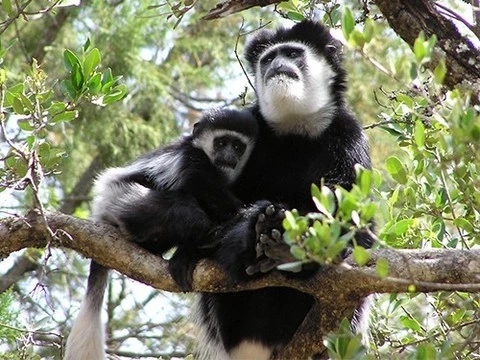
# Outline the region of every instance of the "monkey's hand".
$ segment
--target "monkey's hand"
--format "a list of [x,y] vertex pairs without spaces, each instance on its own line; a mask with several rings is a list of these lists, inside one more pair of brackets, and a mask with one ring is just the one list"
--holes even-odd
[[253,275],[257,273],[263,273],[268,272],[273,269],[282,264],[291,262],[295,260],[290,252],[290,246],[283,241],[283,229],[282,222],[285,217],[285,208],[280,205],[270,204],[259,214],[255,225],[256,239],[256,243],[255,247],[256,253],[256,263],[247,267],[246,271],[248,275]]

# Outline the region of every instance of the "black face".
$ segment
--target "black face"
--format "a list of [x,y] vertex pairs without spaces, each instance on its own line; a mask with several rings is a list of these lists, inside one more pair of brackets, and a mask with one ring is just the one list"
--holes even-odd
[[214,165],[219,166],[226,167],[234,169],[241,158],[245,152],[247,145],[241,140],[237,137],[230,135],[225,135],[223,136],[215,137],[213,142],[214,158]]
[[260,59],[260,69],[264,82],[268,82],[272,78],[279,75],[283,75],[295,79],[299,79],[299,72],[305,67],[306,59],[305,49],[299,46],[284,44],[286,45],[275,47],[263,54]]

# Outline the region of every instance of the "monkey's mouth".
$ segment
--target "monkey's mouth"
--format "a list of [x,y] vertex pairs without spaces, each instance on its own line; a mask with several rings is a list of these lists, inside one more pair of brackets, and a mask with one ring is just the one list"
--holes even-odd
[[273,70],[269,71],[266,75],[266,80],[267,82],[275,78],[286,78],[295,80],[299,80],[299,77],[295,71],[288,69],[279,69],[277,70]]
[[216,160],[214,163],[217,168],[230,169],[234,170],[237,164],[237,161],[221,160]]

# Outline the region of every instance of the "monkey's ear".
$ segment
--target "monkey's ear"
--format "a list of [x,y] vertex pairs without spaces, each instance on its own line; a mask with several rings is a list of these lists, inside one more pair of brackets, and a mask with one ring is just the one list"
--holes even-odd
[[333,59],[338,64],[342,63],[343,59],[344,51],[344,47],[342,43],[338,40],[334,38],[332,38],[330,42],[325,46],[325,54]]
[[200,127],[199,122],[196,122],[193,126],[192,134],[195,138],[196,136],[200,130]]

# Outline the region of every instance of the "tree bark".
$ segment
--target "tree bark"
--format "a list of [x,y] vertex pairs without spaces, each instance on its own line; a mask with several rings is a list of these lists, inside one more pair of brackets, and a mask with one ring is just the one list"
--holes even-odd
[[221,18],[246,10],[253,7],[262,7],[282,2],[288,0],[227,0],[218,3],[215,7],[210,10],[203,18],[205,20],[209,20]]
[[434,55],[434,61],[429,65],[434,69],[439,58],[444,57],[447,65],[447,72],[444,83],[450,89],[460,85],[464,85],[475,92],[478,98],[480,78],[480,51],[473,45],[471,41],[461,34],[452,21],[439,13],[433,1],[429,0],[376,0],[375,3],[387,20],[390,26],[409,46],[413,47],[414,43],[422,30],[428,38],[436,34],[438,42],[436,47],[437,51]]
[[[193,292],[231,292],[269,287],[290,287],[312,295],[318,304],[312,310],[292,342],[280,356],[288,359],[292,354],[297,358],[321,352],[325,350],[321,341],[323,335],[336,329],[344,317],[350,317],[366,295],[378,293],[453,291],[480,292],[480,250],[398,250],[384,249],[371,251],[371,260],[364,266],[360,267],[349,257],[340,265],[324,267],[308,280],[287,278],[276,270],[263,277],[241,284],[232,282],[219,266],[208,260],[202,260],[196,268],[194,273]],[[59,213],[49,213],[45,214],[49,226],[56,236],[49,240],[41,215],[32,211],[24,218],[10,218],[0,221],[0,259],[15,251],[31,247],[36,248],[48,246],[70,248],[105,266],[116,270],[136,280],[162,290],[176,292],[181,291],[169,275],[166,261],[127,241],[118,230],[108,225],[100,224]],[[389,262],[389,276],[381,279],[376,273],[376,261],[381,258]]]

